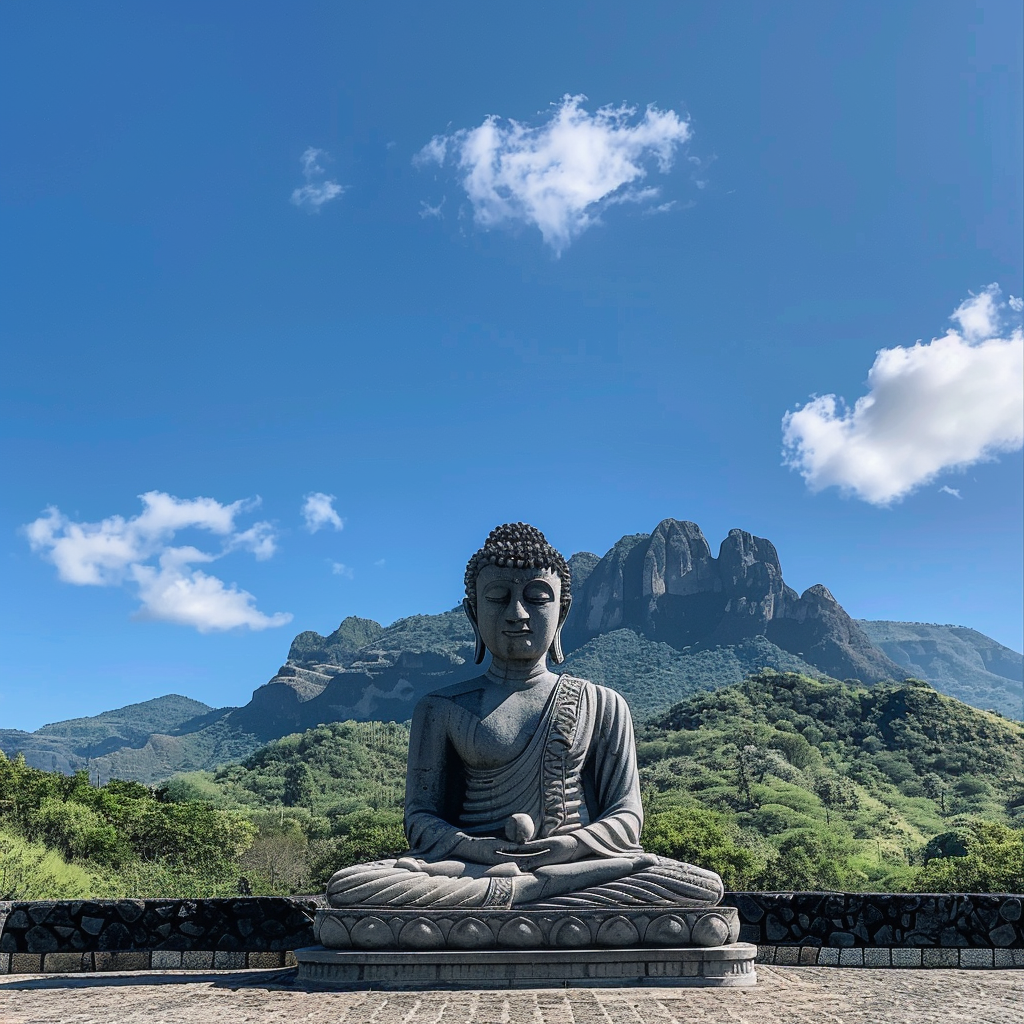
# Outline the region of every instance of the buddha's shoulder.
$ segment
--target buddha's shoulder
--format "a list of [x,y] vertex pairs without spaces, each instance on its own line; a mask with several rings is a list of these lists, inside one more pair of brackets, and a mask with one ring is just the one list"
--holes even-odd
[[593,682],[582,678],[563,674],[563,683],[580,690],[593,702],[608,707],[624,709],[628,711],[628,703],[620,692],[611,687]]
[[421,698],[420,704],[441,704],[455,700],[460,697],[485,689],[490,683],[486,677],[482,675],[446,686],[429,692]]

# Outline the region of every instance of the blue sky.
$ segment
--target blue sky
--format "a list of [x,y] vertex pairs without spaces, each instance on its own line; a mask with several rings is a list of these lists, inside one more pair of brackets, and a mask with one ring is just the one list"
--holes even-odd
[[276,670],[298,630],[330,631],[348,613],[382,620],[450,608],[460,599],[463,563],[495,523],[524,518],[565,551],[606,551],[622,534],[650,530],[666,516],[697,521],[714,549],[733,526],[772,539],[792,587],[825,583],[853,616],[966,624],[1022,649],[1021,295],[1022,291],[1022,6],[1015,2],[928,3],[444,5],[230,4],[10,4],[0,7],[2,316],[3,459],[0,726],[26,728],[175,691],[218,705],[241,703]]

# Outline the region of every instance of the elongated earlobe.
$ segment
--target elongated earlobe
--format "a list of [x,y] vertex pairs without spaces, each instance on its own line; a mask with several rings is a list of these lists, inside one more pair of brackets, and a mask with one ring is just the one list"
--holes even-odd
[[554,664],[563,664],[565,657],[561,645],[561,629],[559,628],[555,635],[549,651],[549,656]]
[[560,619],[551,645],[548,652],[550,658],[556,664],[561,664],[565,661],[565,657],[561,643],[561,632],[567,618],[572,601],[570,597],[560,615]]
[[476,619],[475,612],[472,604],[468,598],[463,599],[463,608],[473,628],[475,640],[475,649],[474,654],[475,664],[480,665],[484,659],[486,652],[486,648],[482,640]]

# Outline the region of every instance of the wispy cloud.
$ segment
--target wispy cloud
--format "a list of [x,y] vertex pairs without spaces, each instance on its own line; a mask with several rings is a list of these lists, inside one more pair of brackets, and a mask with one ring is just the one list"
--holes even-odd
[[352,568],[341,562],[331,561],[331,567],[333,575],[338,575],[348,579],[354,579],[354,572]]
[[637,188],[652,166],[664,174],[671,170],[676,150],[691,137],[689,122],[671,110],[662,111],[651,104],[638,119],[635,106],[602,107],[592,115],[581,107],[586,97],[565,95],[544,123],[534,126],[489,115],[480,126],[436,136],[416,155],[417,164],[454,164],[473,209],[475,222],[486,229],[513,222],[538,227],[545,241],[558,255],[588,227],[599,222],[600,212],[611,203],[649,203],[659,196],[657,188]]
[[[849,409],[834,393],[812,398],[807,404],[785,414],[782,425],[786,464],[800,472],[813,492],[833,485],[874,505],[887,506],[934,479],[943,470],[962,468],[1024,446],[1024,339],[1019,322],[1011,328],[1005,323],[1008,304],[1000,302],[1000,290],[994,283],[961,303],[950,318],[958,326],[928,343],[880,350],[868,375],[868,392]],[[1011,297],[1010,312],[1020,313]]]
[[305,496],[302,512],[306,529],[311,533],[315,533],[328,526],[339,531],[344,528],[344,521],[334,508],[336,496],[318,492],[313,492]]
[[291,201],[294,205],[306,208],[315,213],[326,203],[340,196],[346,191],[345,187],[328,178],[326,170],[320,163],[320,159],[329,160],[329,156],[324,150],[308,147],[300,158],[305,184],[292,191]]
[[[247,550],[263,561],[275,553],[275,536],[271,524],[261,520],[245,530],[236,529],[236,518],[258,506],[259,499],[222,504],[211,498],[181,499],[156,490],[140,496],[144,511],[130,519],[115,515],[94,523],[73,521],[51,505],[44,514],[23,528],[32,549],[56,565],[59,579],[80,586],[123,586],[134,591],[141,602],[136,617],[191,626],[204,633],[242,627],[258,630],[287,624],[293,616],[286,613],[265,614],[256,608],[254,595],[192,566],[212,562],[235,550]],[[184,530],[201,530],[220,539],[219,551],[204,551],[193,545],[173,545],[175,535]]]
[[944,485],[938,489],[940,493],[944,493],[962,501],[962,496],[960,490],[956,488],[953,488],[947,485]]
[[446,199],[443,196],[439,204],[432,205],[425,201],[421,201],[419,214],[422,219],[432,218],[441,219],[443,215],[443,207]]

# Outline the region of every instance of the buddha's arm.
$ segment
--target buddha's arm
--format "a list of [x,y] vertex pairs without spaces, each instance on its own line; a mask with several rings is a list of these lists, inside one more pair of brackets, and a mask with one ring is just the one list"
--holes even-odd
[[445,819],[446,794],[451,766],[448,762],[451,755],[448,738],[449,702],[443,698],[427,695],[416,707],[411,728],[406,785],[405,812],[405,831],[413,856],[432,861],[445,859],[467,836]]
[[643,852],[638,840],[644,822],[632,721],[626,701],[617,692],[601,687],[593,687],[588,695],[593,701],[591,712],[594,722],[590,748],[584,770],[584,781],[588,805],[592,818],[590,824],[571,834],[588,849],[588,854],[606,857],[634,856]]

